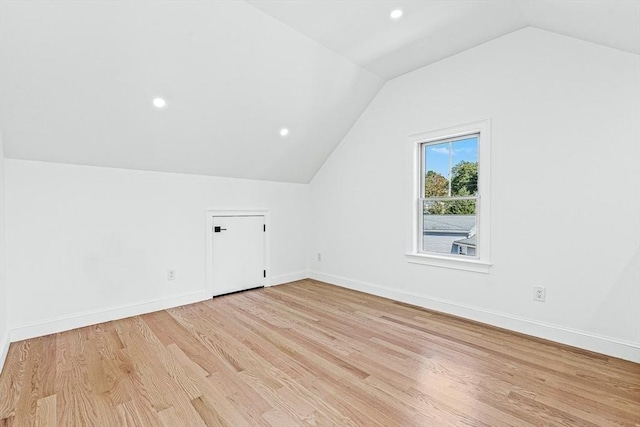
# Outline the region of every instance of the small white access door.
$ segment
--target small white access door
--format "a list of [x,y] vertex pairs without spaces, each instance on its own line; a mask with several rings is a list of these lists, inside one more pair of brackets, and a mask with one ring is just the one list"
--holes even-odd
[[212,266],[213,296],[264,286],[266,281],[265,252],[265,216],[257,215],[255,216],[214,216],[212,230]]

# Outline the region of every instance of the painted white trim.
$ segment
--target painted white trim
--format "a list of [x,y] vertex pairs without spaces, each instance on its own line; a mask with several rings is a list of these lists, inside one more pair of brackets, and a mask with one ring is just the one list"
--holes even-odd
[[70,330],[96,324],[143,314],[198,302],[209,299],[204,291],[199,291],[194,293],[182,294],[166,298],[153,300],[134,304],[124,305],[51,318],[46,320],[10,327],[10,340],[13,342]]
[[421,254],[406,253],[405,256],[408,262],[418,264],[461,270],[483,273],[488,274],[492,264],[481,261],[473,258],[467,259],[459,256],[455,257],[440,256]]
[[[410,196],[409,215],[410,227],[408,228],[407,245],[407,262],[478,272],[488,273],[491,266],[491,149],[491,120],[488,118],[483,120],[430,131],[413,134],[408,136],[407,162],[408,178],[408,188],[411,192]],[[465,258],[461,257],[447,257],[435,254],[421,252],[422,238],[422,224],[423,218],[420,197],[424,183],[422,175],[422,144],[445,139],[455,138],[472,134],[479,134],[478,149],[478,170],[480,187],[477,202],[478,221],[476,225],[478,232],[477,256]]]
[[2,374],[3,367],[7,357],[10,344],[9,334],[8,330],[4,337],[0,340],[0,374]]
[[548,340],[635,362],[640,364],[640,343],[595,334],[579,330],[485,309],[442,299],[417,295],[380,286],[322,273],[311,271],[310,278],[343,287],[383,297],[472,320]]
[[206,208],[205,212],[206,216],[206,256],[205,260],[206,278],[206,292],[209,297],[213,297],[214,293],[213,280],[213,217],[226,216],[264,216],[264,223],[266,227],[264,243],[264,263],[266,271],[265,286],[269,287],[271,282],[270,253],[270,231],[271,227],[270,220],[270,213],[268,209],[236,209],[232,210],[228,209]]
[[8,325],[8,312],[9,306],[7,300],[7,295],[6,266],[6,223],[5,200],[5,158],[3,148],[2,136],[0,134],[0,333],[3,333],[0,337],[0,374],[1,374],[8,352],[10,341],[10,333]]
[[274,286],[284,284],[301,280],[309,278],[309,271],[298,271],[293,273],[277,275],[271,277],[271,282],[269,286]]

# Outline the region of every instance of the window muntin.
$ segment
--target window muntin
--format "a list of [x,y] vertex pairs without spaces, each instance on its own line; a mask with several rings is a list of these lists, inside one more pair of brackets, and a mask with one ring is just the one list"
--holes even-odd
[[419,199],[419,228],[420,232],[418,250],[421,253],[478,259],[477,241],[479,208],[478,155],[480,133],[473,133],[460,136],[421,143],[421,181]]

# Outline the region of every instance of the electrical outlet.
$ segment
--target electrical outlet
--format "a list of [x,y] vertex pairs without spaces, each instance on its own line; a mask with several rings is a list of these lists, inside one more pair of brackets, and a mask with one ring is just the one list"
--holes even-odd
[[534,287],[533,290],[533,300],[541,302],[545,302],[546,294],[546,289],[543,287]]
[[321,253],[317,253],[316,260],[317,258],[317,262],[321,262],[322,260],[322,255]]
[[167,280],[170,281],[175,280],[176,274],[175,270],[167,270]]

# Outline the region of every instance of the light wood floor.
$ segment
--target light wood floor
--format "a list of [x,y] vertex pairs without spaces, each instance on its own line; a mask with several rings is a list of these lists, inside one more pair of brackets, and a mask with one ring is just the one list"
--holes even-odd
[[539,340],[322,283],[306,281],[221,297],[210,301],[93,326],[12,344],[0,382],[0,426],[52,425],[65,426],[263,426],[330,425],[351,426],[434,426],[457,425],[492,426],[563,425],[596,426],[640,424],[640,365]]

